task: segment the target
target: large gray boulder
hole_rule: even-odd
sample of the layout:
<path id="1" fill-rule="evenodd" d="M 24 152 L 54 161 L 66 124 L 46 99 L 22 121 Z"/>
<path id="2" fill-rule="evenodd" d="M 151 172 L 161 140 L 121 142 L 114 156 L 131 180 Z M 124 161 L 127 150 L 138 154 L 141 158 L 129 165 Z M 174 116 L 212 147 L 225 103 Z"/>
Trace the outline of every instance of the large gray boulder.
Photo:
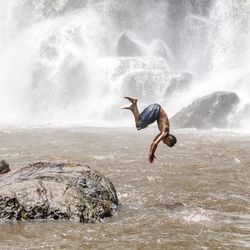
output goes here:
<path id="1" fill-rule="evenodd" d="M 179 112 L 172 117 L 170 121 L 172 126 L 176 128 L 193 128 L 202 129 L 221 128 L 225 128 L 228 123 L 228 117 L 234 110 L 239 102 L 239 97 L 235 93 L 231 92 L 216 92 L 205 96 L 194 101 L 188 106 L 184 108 Z"/>
<path id="2" fill-rule="evenodd" d="M 119 202 L 117 196 L 115 188 L 108 178 L 105 177 L 98 172 L 90 169 L 89 167 L 74 163 L 61 163 L 37 162 L 20 169 L 13 173 L 7 174 L 0 179 L 0 219 L 26 220 L 31 219 L 56 219 L 73 220 L 81 222 L 94 222 L 99 220 L 104 217 L 111 216 Z"/>

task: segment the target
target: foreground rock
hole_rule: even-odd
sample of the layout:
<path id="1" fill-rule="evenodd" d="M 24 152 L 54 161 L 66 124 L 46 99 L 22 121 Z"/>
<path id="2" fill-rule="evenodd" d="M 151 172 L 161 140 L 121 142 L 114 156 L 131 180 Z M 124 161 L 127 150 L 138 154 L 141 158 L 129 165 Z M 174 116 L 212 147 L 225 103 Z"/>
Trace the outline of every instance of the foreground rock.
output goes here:
<path id="1" fill-rule="evenodd" d="M 4 174 L 9 172 L 10 170 L 9 165 L 5 160 L 1 160 L 0 163 L 0 174 Z"/>
<path id="2" fill-rule="evenodd" d="M 99 172 L 92 170 L 88 167 L 73 163 L 60 163 L 38 162 L 29 165 L 13 173 L 7 174 L 0 179 L 0 219 L 12 219 L 16 220 L 39 219 L 60 219 L 73 220 L 81 222 L 94 222 L 111 215 L 118 204 L 118 200 L 115 188 L 108 178 L 102 176 Z"/>
<path id="3" fill-rule="evenodd" d="M 239 97 L 235 93 L 231 92 L 215 92 L 211 94 L 198 99 L 193 102 L 188 106 L 183 109 L 171 118 L 171 125 L 176 128 L 194 128 L 201 129 L 222 128 L 226 127 L 228 123 L 228 119 L 229 115 L 233 112 L 239 102 Z"/>

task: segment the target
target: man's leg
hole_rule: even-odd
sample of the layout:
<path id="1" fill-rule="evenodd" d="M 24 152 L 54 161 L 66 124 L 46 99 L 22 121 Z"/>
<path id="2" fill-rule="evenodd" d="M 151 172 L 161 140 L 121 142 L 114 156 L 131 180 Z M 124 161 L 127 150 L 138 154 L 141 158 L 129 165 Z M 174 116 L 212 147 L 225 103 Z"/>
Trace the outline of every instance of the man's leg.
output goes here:
<path id="1" fill-rule="evenodd" d="M 133 113 L 135 119 L 136 127 L 140 126 L 140 114 L 138 110 L 137 103 L 137 98 L 133 97 L 127 97 L 129 96 L 123 97 L 131 102 L 131 105 L 128 106 L 126 105 L 120 108 L 124 109 L 128 109 L 132 111 L 131 112 Z"/>

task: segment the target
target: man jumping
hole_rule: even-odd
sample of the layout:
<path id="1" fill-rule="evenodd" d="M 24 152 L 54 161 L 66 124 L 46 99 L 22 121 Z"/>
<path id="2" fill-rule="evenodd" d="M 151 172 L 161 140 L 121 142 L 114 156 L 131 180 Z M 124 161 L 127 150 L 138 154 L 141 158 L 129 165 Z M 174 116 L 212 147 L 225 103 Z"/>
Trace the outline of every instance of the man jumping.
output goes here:
<path id="1" fill-rule="evenodd" d="M 162 107 L 158 104 L 152 104 L 145 108 L 141 114 L 139 113 L 137 105 L 137 98 L 133 97 L 129 97 L 127 96 L 123 98 L 125 98 L 131 102 L 131 104 L 130 105 L 126 105 L 120 108 L 131 110 L 134 116 L 135 120 L 136 128 L 139 130 L 146 128 L 149 125 L 156 121 L 157 121 L 158 127 L 160 131 L 153 140 L 153 141 L 150 147 L 150 151 L 148 157 L 149 163 L 153 163 L 155 158 L 156 158 L 154 154 L 160 141 L 161 141 L 165 144 L 170 147 L 172 147 L 176 144 L 177 140 L 175 136 L 171 134 L 169 134 L 169 122 L 168 117 L 166 113 Z"/>

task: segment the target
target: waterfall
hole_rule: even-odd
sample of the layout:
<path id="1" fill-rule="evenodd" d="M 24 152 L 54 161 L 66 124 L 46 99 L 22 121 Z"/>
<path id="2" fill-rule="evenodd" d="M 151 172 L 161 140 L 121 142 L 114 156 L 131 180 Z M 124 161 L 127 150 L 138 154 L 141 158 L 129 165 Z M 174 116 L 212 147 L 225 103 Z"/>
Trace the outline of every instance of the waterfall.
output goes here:
<path id="1" fill-rule="evenodd" d="M 123 95 L 138 95 L 140 108 L 151 102 L 161 102 L 171 116 L 197 98 L 215 91 L 228 90 L 235 92 L 241 99 L 239 110 L 241 125 L 247 124 L 250 86 L 248 82 L 250 75 L 248 71 L 250 49 L 247 44 L 250 39 L 249 25 L 250 19 L 250 3 L 243 0 L 211 0 L 207 1 L 189 0 L 184 1 L 164 0 L 126 0 L 122 1 L 116 0 L 4 0 L 0 2 L 0 115 L 0 125 L 56 125 L 125 126 L 131 124 L 131 114 L 118 109 L 124 103 Z"/>

